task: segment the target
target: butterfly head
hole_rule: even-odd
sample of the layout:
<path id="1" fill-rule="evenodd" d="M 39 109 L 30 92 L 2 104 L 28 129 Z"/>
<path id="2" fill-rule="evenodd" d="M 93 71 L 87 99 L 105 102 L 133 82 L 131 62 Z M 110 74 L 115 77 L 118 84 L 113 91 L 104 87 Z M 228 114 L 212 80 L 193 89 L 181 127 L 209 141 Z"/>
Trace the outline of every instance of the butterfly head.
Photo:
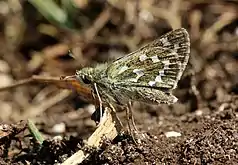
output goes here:
<path id="1" fill-rule="evenodd" d="M 93 78 L 92 74 L 93 72 L 93 68 L 83 68 L 83 69 L 76 71 L 76 77 L 77 79 L 85 84 L 92 84 L 93 82 Z"/>

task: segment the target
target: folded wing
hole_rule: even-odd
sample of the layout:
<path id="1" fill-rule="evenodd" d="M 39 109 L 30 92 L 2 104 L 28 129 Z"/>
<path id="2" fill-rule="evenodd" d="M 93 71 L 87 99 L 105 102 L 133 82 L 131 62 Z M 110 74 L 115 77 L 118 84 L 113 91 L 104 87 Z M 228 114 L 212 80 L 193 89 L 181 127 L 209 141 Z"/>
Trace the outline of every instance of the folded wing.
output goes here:
<path id="1" fill-rule="evenodd" d="M 158 39 L 146 45 L 138 50 L 127 55 L 117 60 L 110 65 L 107 70 L 107 75 L 111 82 L 118 86 L 140 86 L 152 88 L 159 88 L 172 89 L 176 88 L 178 82 L 181 77 L 189 59 L 190 47 L 189 35 L 185 29 L 181 28 L 170 32 L 162 36 Z"/>

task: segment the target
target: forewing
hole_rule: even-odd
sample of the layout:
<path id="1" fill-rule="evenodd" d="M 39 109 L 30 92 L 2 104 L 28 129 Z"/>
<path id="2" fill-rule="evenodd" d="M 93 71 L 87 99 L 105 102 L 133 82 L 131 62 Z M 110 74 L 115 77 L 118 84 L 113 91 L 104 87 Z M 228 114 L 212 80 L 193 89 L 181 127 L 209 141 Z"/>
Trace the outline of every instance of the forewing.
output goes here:
<path id="1" fill-rule="evenodd" d="M 107 74 L 110 81 L 117 85 L 122 85 L 141 86 L 155 88 L 163 88 L 172 89 L 176 88 L 178 82 L 187 64 L 189 57 L 190 49 L 190 45 L 189 36 L 186 30 L 181 28 L 165 34 L 158 39 L 146 45 L 138 50 L 123 57 L 117 60 L 110 65 L 107 70 Z"/>

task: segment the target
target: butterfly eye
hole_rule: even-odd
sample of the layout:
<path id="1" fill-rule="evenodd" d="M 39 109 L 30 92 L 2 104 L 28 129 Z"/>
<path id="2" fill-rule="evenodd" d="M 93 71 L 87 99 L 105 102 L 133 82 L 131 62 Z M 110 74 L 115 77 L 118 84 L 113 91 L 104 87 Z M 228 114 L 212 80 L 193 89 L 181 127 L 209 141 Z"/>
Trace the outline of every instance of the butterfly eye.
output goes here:
<path id="1" fill-rule="evenodd" d="M 86 76 L 82 76 L 82 79 L 83 83 L 87 84 L 91 84 L 91 82 Z"/>

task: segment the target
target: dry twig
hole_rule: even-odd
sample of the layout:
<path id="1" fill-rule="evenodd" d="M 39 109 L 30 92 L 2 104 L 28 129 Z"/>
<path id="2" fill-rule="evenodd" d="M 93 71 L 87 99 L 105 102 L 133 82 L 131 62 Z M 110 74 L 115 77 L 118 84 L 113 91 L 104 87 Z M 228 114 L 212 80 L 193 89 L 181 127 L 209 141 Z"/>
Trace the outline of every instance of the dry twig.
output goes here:
<path id="1" fill-rule="evenodd" d="M 91 147 L 96 147 L 96 148 L 100 147 L 100 143 L 101 141 L 104 137 L 108 139 L 113 140 L 118 134 L 122 128 L 121 124 L 116 115 L 114 110 L 112 110 L 106 107 L 105 110 L 102 120 L 99 125 L 97 129 L 95 131 L 89 138 L 87 142 L 87 145 Z M 82 150 L 80 150 L 77 152 L 69 158 L 64 162 L 60 165 L 75 165 L 79 164 L 88 157 L 91 155 L 88 153 L 86 153 Z"/>

